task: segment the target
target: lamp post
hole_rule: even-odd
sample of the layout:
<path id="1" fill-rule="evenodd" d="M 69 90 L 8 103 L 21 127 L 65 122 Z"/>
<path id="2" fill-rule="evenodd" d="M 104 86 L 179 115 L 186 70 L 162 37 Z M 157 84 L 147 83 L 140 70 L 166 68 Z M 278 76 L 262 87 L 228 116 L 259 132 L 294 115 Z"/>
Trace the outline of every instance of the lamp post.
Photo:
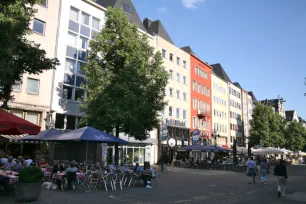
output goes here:
<path id="1" fill-rule="evenodd" d="M 219 135 L 217 130 L 215 129 L 213 129 L 212 133 L 212 137 L 213 137 L 215 142 L 215 146 L 217 146 L 217 137 L 220 137 L 220 135 Z"/>

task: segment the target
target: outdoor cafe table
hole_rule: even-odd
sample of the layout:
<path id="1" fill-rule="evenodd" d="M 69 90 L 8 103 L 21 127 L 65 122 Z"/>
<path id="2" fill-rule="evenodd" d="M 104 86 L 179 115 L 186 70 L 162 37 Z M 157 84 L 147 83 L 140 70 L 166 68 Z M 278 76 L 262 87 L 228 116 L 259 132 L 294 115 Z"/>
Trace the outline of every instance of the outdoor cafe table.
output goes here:
<path id="1" fill-rule="evenodd" d="M 66 174 L 65 172 L 60 172 L 62 173 L 57 173 L 53 175 L 54 180 L 55 179 L 59 179 L 60 180 L 64 178 Z M 76 171 L 76 175 L 77 179 L 84 179 L 85 177 L 85 173 L 77 172 Z"/>
<path id="2" fill-rule="evenodd" d="M 18 173 L 16 172 L 10 171 L 6 170 L 8 171 L 0 171 L 0 176 L 6 177 L 9 178 L 9 183 L 12 184 L 17 183 L 18 181 Z"/>

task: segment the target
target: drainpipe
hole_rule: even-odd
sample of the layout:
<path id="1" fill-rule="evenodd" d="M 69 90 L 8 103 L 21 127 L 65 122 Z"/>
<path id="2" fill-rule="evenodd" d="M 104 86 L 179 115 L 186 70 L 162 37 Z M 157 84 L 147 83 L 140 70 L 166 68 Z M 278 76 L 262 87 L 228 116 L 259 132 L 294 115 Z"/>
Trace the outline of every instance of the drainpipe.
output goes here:
<path id="1" fill-rule="evenodd" d="M 54 57 L 57 58 L 58 46 L 59 32 L 60 28 L 61 16 L 62 0 L 59 0 L 59 4 L 58 21 L 57 32 L 56 37 L 56 41 L 54 53 Z M 50 110 L 49 114 L 50 116 L 49 121 L 50 119 L 50 124 L 52 124 L 53 121 L 52 117 L 53 113 L 52 109 L 53 99 L 55 80 L 55 75 L 56 71 L 55 69 L 51 71 L 53 72 L 52 75 L 52 84 L 51 91 L 50 106 Z M 50 125 L 49 129 L 50 128 L 54 127 L 51 125 Z"/>

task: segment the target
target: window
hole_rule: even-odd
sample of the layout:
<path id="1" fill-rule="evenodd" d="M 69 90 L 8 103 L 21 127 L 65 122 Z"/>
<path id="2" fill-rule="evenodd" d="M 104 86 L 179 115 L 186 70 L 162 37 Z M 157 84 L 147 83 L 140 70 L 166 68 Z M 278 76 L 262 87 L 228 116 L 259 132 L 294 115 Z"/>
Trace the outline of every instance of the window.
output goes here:
<path id="1" fill-rule="evenodd" d="M 39 3 L 41 5 L 45 7 L 49 6 L 48 5 L 48 1 L 46 0 L 40 0 Z"/>
<path id="2" fill-rule="evenodd" d="M 75 67 L 75 60 L 67 59 L 66 58 L 65 67 L 65 72 L 72 73 L 74 73 Z"/>
<path id="3" fill-rule="evenodd" d="M 196 85 L 197 85 L 196 81 L 193 81 L 193 91 L 196 91 Z"/>
<path id="4" fill-rule="evenodd" d="M 172 78 L 173 80 L 173 70 L 169 70 L 171 80 Z"/>
<path id="5" fill-rule="evenodd" d="M 23 118 L 23 111 L 17 110 L 10 110 L 10 113 L 20 118 Z"/>
<path id="6" fill-rule="evenodd" d="M 72 46 L 76 46 L 77 39 L 77 35 L 70 32 L 68 32 L 68 40 L 67 44 Z"/>
<path id="7" fill-rule="evenodd" d="M 193 98 L 193 109 L 196 109 L 196 105 L 197 101 L 196 103 L 196 98 Z"/>
<path id="8" fill-rule="evenodd" d="M 64 85 L 63 87 L 62 98 L 65 99 L 72 100 L 72 94 L 74 89 L 72 87 Z"/>
<path id="9" fill-rule="evenodd" d="M 173 89 L 171 88 L 169 88 L 169 95 L 172 96 L 173 96 Z"/>
<path id="10" fill-rule="evenodd" d="M 45 33 L 45 22 L 37 19 L 35 17 L 33 24 L 33 31 L 40 34 L 44 35 Z"/>
<path id="11" fill-rule="evenodd" d="M 180 90 L 178 90 L 176 91 L 177 99 L 180 99 Z"/>
<path id="12" fill-rule="evenodd" d="M 207 88 L 207 96 L 210 97 L 210 90 L 211 89 Z"/>
<path id="13" fill-rule="evenodd" d="M 183 119 L 186 120 L 187 115 L 187 111 L 185 110 L 183 110 Z"/>
<path id="14" fill-rule="evenodd" d="M 38 95 L 39 93 L 39 80 L 30 78 L 28 78 L 27 81 L 27 93 L 31 94 L 35 94 Z"/>
<path id="15" fill-rule="evenodd" d="M 172 116 L 172 106 L 169 106 L 169 116 Z"/>
<path id="16" fill-rule="evenodd" d="M 177 60 L 177 65 L 180 65 L 180 58 L 178 56 L 177 58 L 176 62 Z"/>
<path id="17" fill-rule="evenodd" d="M 87 50 L 88 44 L 88 39 L 84 38 L 85 37 L 80 37 L 80 39 L 79 43 L 80 43 L 79 47 L 81 47 L 83 49 Z"/>
<path id="18" fill-rule="evenodd" d="M 21 91 L 21 81 L 19 81 L 15 82 L 16 83 L 12 86 L 12 90 L 14 91 L 19 92 Z"/>
<path id="19" fill-rule="evenodd" d="M 177 81 L 180 82 L 180 73 L 177 73 Z"/>
<path id="20" fill-rule="evenodd" d="M 93 17 L 92 20 L 92 28 L 96 29 L 97 30 L 101 29 L 100 28 L 100 20 L 96 18 Z"/>
<path id="21" fill-rule="evenodd" d="M 173 61 L 173 54 L 171 53 L 170 52 L 169 57 L 170 61 Z"/>
<path id="22" fill-rule="evenodd" d="M 201 109 L 201 100 L 198 100 L 198 109 Z"/>
<path id="23" fill-rule="evenodd" d="M 185 61 L 183 61 L 183 67 L 186 68 L 187 68 L 187 62 Z"/>
<path id="24" fill-rule="evenodd" d="M 124 7 L 125 11 L 132 15 L 133 13 L 131 7 L 129 5 L 125 4 Z"/>
<path id="25" fill-rule="evenodd" d="M 89 22 L 90 16 L 87 14 L 83 12 L 82 13 L 82 21 L 81 19 L 82 24 L 89 26 Z"/>
<path id="26" fill-rule="evenodd" d="M 184 92 L 183 95 L 183 100 L 186 101 L 187 101 L 187 93 Z"/>
<path id="27" fill-rule="evenodd" d="M 26 115 L 25 119 L 30 122 L 36 125 L 38 125 L 39 120 L 38 117 L 39 119 L 39 114 L 34 112 L 27 112 Z"/>
<path id="28" fill-rule="evenodd" d="M 166 50 L 162 49 L 162 54 L 163 58 L 166 58 Z"/>
<path id="29" fill-rule="evenodd" d="M 176 108 L 176 118 L 179 119 L 180 117 L 180 109 L 178 108 Z"/>
<path id="30" fill-rule="evenodd" d="M 195 73 L 198 75 L 199 70 L 197 66 L 195 66 Z"/>
<path id="31" fill-rule="evenodd" d="M 183 83 L 186 84 L 187 84 L 187 81 L 186 76 L 183 76 Z"/>
<path id="32" fill-rule="evenodd" d="M 71 7 L 70 10 L 70 20 L 72 20 L 76 22 L 78 22 L 78 13 L 79 11 L 75 8 Z"/>
<path id="33" fill-rule="evenodd" d="M 201 85 L 202 84 L 198 83 L 198 93 L 201 93 Z"/>
<path id="34" fill-rule="evenodd" d="M 197 127 L 196 126 L 196 117 L 193 117 L 193 128 Z"/>

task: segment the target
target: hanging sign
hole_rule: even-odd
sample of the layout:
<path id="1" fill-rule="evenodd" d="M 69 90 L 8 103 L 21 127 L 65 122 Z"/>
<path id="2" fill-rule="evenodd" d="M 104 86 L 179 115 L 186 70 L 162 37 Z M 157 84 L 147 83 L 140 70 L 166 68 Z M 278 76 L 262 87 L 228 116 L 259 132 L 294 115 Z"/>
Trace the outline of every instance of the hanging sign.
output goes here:
<path id="1" fill-rule="evenodd" d="M 200 144 L 200 136 L 201 132 L 197 129 L 195 129 L 194 131 L 193 129 L 192 136 L 192 143 L 193 145 Z"/>

